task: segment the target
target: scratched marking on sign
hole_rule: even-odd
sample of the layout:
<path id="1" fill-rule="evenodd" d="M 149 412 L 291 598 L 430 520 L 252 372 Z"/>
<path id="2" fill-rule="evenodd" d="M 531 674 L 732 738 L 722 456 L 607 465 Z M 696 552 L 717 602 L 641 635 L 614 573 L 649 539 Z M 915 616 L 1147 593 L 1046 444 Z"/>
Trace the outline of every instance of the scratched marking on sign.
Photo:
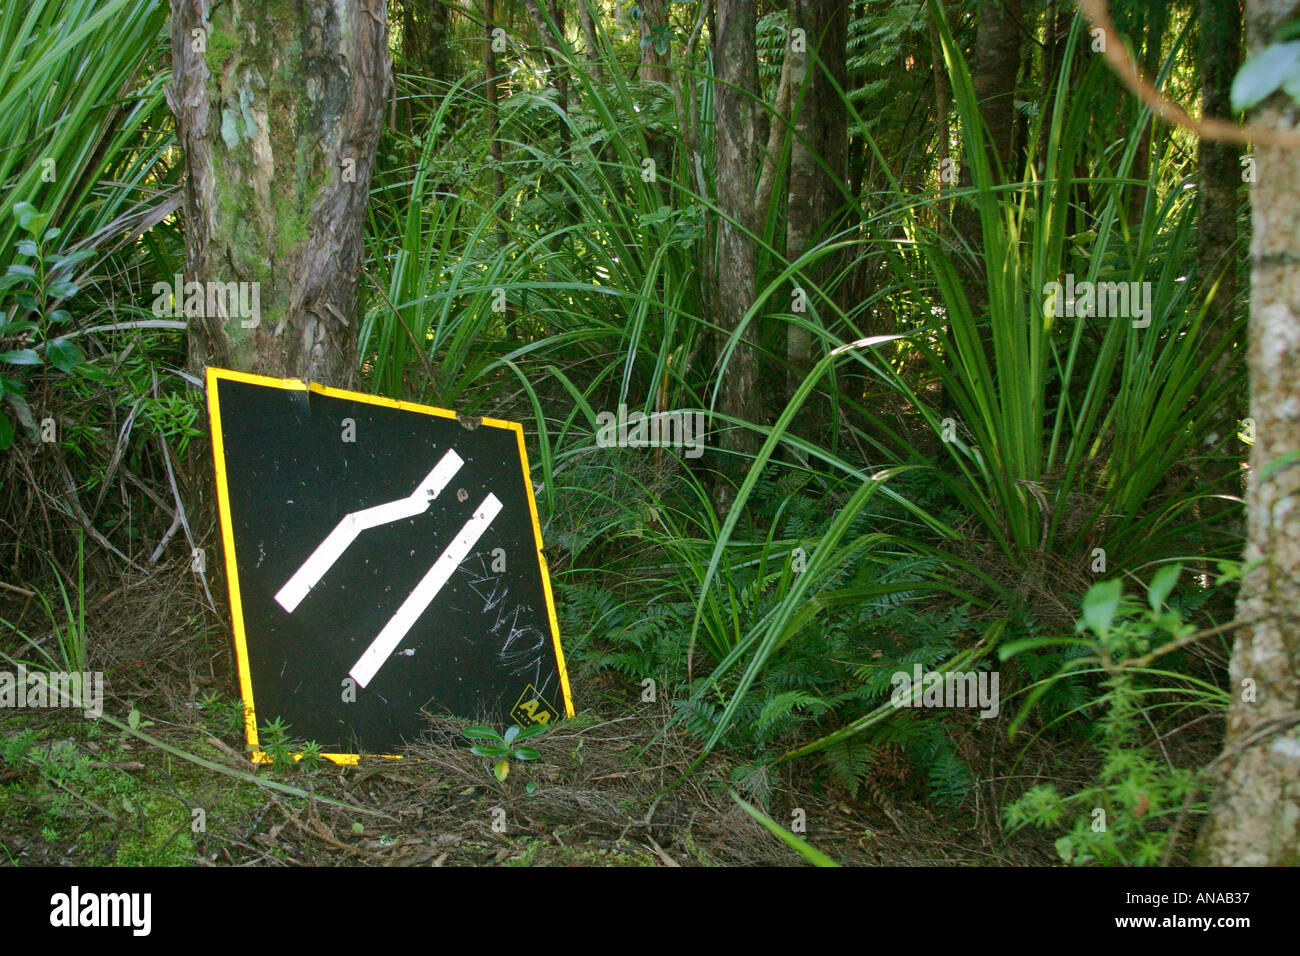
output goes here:
<path id="1" fill-rule="evenodd" d="M 497 658 L 515 675 L 529 675 L 539 694 L 547 693 L 554 676 L 549 674 L 543 680 L 542 671 L 546 658 L 547 636 L 541 629 L 526 623 L 520 627 L 520 616 L 526 621 L 534 618 L 532 606 L 526 603 L 506 604 L 509 591 L 501 582 L 503 574 L 490 572 L 485 554 L 475 552 L 456 569 L 469 577 L 468 586 L 483 603 L 481 612 L 495 615 L 493 623 L 488 629 L 489 633 L 501 639 L 501 644 L 496 653 Z"/>

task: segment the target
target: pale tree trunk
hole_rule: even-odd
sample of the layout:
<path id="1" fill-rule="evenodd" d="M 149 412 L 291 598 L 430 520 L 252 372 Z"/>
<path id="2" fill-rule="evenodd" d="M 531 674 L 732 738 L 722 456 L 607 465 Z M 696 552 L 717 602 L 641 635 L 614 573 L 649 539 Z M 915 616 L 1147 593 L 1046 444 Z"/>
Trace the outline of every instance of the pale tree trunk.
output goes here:
<path id="1" fill-rule="evenodd" d="M 562 38 L 565 30 L 563 8 L 554 0 L 548 6 L 548 14 L 544 14 L 536 0 L 525 0 L 525 5 L 536 26 L 547 69 L 548 82 L 557 91 L 557 102 L 562 113 L 567 113 L 569 107 L 568 100 L 569 77 L 564 55 L 556 32 Z M 571 130 L 565 117 L 556 117 L 561 156 L 567 161 L 571 137 Z M 575 202 L 571 197 L 567 203 L 570 209 L 576 208 Z"/>
<path id="2" fill-rule="evenodd" d="M 1300 449 L 1300 402 L 1295 371 L 1300 365 L 1300 272 L 1294 264 L 1300 256 L 1300 150 L 1257 144 L 1257 182 L 1252 189 L 1253 225 L 1250 338 L 1251 412 L 1257 426 L 1247 493 L 1248 544 L 1245 558 L 1262 562 L 1243 579 L 1237 616 L 1255 621 L 1239 631 L 1229 670 L 1231 695 L 1222 765 L 1225 776 L 1214 797 L 1200 846 L 1205 860 L 1212 865 L 1295 865 L 1300 862 L 1300 467 L 1293 462 L 1268 471 L 1281 457 Z M 1252 51 L 1268 46 L 1281 24 L 1300 16 L 1298 0 L 1246 0 L 1247 24 Z M 1259 124 L 1290 130 L 1296 129 L 1296 106 L 1279 93 L 1260 111 Z"/>
<path id="3" fill-rule="evenodd" d="M 845 202 L 845 176 L 848 146 L 848 119 L 845 101 L 840 92 L 846 86 L 846 48 L 849 13 L 849 0 L 790 0 L 791 43 L 785 52 L 790 64 L 790 96 L 794 109 L 794 135 L 791 149 L 787 203 L 786 257 L 793 262 L 813 243 L 836 231 Z M 792 395 L 813 367 L 812 334 L 792 322 L 787 328 L 787 396 Z M 826 257 L 806 275 L 820 285 L 834 272 L 835 262 Z M 801 420 L 824 425 L 826 418 L 824 403 L 810 401 Z M 824 315 L 828 310 L 826 304 L 805 289 L 810 305 Z M 793 42 L 795 29 L 804 31 L 797 46 Z"/>
<path id="4" fill-rule="evenodd" d="M 384 0 L 341 0 L 321 5 L 305 0 L 236 4 L 197 0 L 171 0 L 173 80 L 166 94 L 185 153 L 186 280 L 204 283 L 257 283 L 260 321 L 239 314 L 190 316 L 190 363 L 197 370 L 209 364 L 279 376 L 299 376 L 345 386 L 352 382 L 356 367 L 357 306 L 363 249 L 364 212 L 391 74 L 387 44 L 387 12 Z"/>
<path id="5" fill-rule="evenodd" d="M 714 88 L 715 137 L 715 175 L 717 202 L 721 215 L 717 223 L 714 273 L 713 308 L 721 333 L 719 355 L 727 337 L 734 332 L 755 300 L 756 246 L 748 234 L 758 231 L 759 211 L 755 207 L 755 171 L 758 152 L 756 110 L 757 83 L 756 20 L 754 0 L 717 0 L 711 36 L 716 82 Z M 721 413 L 750 421 L 758 420 L 756 335 L 753 322 L 745 329 L 718 383 L 717 407 Z M 723 452 L 752 453 L 757 447 L 754 433 L 748 429 L 723 425 L 718 441 Z M 744 461 L 733 454 L 723 454 L 718 465 L 723 474 L 733 479 L 743 472 Z M 715 485 L 715 499 L 720 511 L 726 510 L 734 496 L 727 480 Z"/>

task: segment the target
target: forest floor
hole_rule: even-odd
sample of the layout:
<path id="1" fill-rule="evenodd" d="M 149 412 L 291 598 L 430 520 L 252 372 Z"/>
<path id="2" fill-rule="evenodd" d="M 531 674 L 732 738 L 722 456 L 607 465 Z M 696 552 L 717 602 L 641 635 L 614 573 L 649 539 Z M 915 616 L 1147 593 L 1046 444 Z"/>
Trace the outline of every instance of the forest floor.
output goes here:
<path id="1" fill-rule="evenodd" d="M 741 762 L 719 753 L 686 775 L 700 744 L 670 722 L 667 704 L 632 704 L 640 689 L 615 676 L 570 666 L 578 717 L 535 740 L 539 760 L 515 764 L 504 783 L 494 779 L 487 759 L 470 754 L 458 720 L 431 717 L 428 738 L 406 750 L 401 761 L 373 758 L 355 766 L 254 766 L 246 756 L 229 636 L 184 562 L 176 561 L 151 573 L 86 587 L 89 670 L 105 672 L 104 713 L 124 729 L 69 709 L 7 710 L 0 733 L 0 846 L 9 865 L 633 865 L 654 866 L 802 864 L 803 860 L 748 816 L 732 796 L 734 790 L 788 827 L 802 818 L 808 842 L 844 865 L 1044 865 L 1058 862 L 1049 836 L 1025 831 L 1008 838 L 998 821 L 999 792 L 992 774 L 964 804 L 944 808 L 885 792 L 855 798 L 792 764 L 781 778 L 743 773 Z M 0 616 L 40 643 L 57 639 L 39 603 L 16 592 L 0 592 Z M 0 648 L 14 656 L 23 642 L 9 629 Z"/>

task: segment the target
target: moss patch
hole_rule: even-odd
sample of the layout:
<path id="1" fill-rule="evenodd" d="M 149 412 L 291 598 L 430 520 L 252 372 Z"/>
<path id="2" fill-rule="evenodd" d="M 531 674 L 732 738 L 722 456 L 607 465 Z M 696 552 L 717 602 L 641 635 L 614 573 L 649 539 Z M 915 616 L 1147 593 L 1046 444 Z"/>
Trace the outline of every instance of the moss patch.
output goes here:
<path id="1" fill-rule="evenodd" d="M 207 38 L 204 56 L 209 72 L 215 75 L 221 72 L 226 63 L 240 46 L 241 42 L 235 34 L 222 29 L 214 24 Z"/>
<path id="2" fill-rule="evenodd" d="M 192 819 L 189 812 L 177 799 L 160 798 L 148 799 L 141 804 L 139 817 L 145 832 L 126 831 L 126 835 L 119 845 L 115 861 L 118 866 L 170 866 L 185 865 L 191 861 L 194 850 L 190 827 Z"/>

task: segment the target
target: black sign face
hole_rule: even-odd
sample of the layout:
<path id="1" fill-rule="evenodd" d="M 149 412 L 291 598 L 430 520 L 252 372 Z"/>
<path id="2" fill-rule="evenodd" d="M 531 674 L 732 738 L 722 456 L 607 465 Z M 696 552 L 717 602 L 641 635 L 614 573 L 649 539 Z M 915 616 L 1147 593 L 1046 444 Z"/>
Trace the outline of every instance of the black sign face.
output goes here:
<path id="1" fill-rule="evenodd" d="M 425 730 L 423 711 L 530 726 L 573 713 L 520 425 L 484 418 L 471 428 L 449 411 L 305 383 L 208 368 L 207 384 L 221 522 L 248 739 L 259 760 L 257 727 L 279 717 L 294 740 L 315 740 L 337 762 L 353 762 L 360 752 L 387 754 Z"/>

